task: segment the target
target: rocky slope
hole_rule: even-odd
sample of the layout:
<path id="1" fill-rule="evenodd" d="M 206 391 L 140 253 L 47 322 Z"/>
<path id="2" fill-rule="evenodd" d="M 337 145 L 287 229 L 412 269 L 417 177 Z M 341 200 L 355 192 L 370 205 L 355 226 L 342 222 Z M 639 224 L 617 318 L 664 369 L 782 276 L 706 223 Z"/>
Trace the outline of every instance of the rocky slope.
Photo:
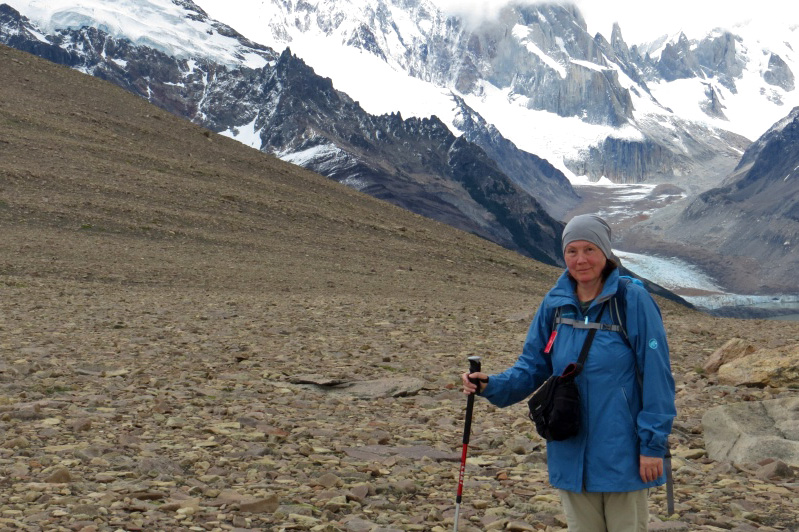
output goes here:
<path id="1" fill-rule="evenodd" d="M 287 50 L 282 55 L 246 40 L 231 29 L 213 22 L 194 4 L 186 1 L 183 17 L 208 24 L 208 32 L 222 34 L 236 44 L 228 47 L 249 58 L 220 63 L 211 57 L 171 55 L 157 48 L 116 37 L 91 25 L 59 31 L 45 39 L 34 25 L 9 6 L 0 6 L 0 41 L 107 80 L 145 98 L 156 105 L 217 132 L 250 130 L 253 146 L 408 209 L 478 235 L 551 264 L 560 262 L 557 237 L 562 225 L 548 214 L 536 199 L 564 207 L 573 206 L 578 197 L 563 175 L 544 161 L 533 159 L 505 140 L 503 154 L 518 158 L 526 157 L 530 167 L 499 166 L 476 145 L 453 136 L 435 117 L 429 120 L 404 120 L 396 114 L 378 117 L 370 115 L 345 94 L 335 90 L 330 81 L 320 77 Z"/>
<path id="2" fill-rule="evenodd" d="M 796 277 L 796 258 L 799 239 L 799 107 L 795 109 L 748 148 L 735 170 L 721 185 L 703 193 L 683 207 L 679 214 L 662 213 L 643 224 L 625 239 L 646 246 L 645 240 L 653 238 L 648 245 L 656 247 L 654 233 L 661 234 L 673 251 L 700 259 L 706 270 L 713 273 L 726 286 L 744 293 L 791 294 L 799 292 L 799 282 Z"/>
<path id="3" fill-rule="evenodd" d="M 112 85 L 11 49 L 0 48 L 0 294 L 0 527 L 11 530 L 197 530 L 436 531 L 451 530 L 465 400 L 457 388 L 468 354 L 482 354 L 484 369 L 495 372 L 514 361 L 533 311 L 560 271 L 480 239 L 380 201 L 185 122 Z M 799 516 L 794 468 L 775 476 L 759 475 L 759 464 L 736 464 L 707 458 L 700 418 L 711 406 L 797 394 L 784 384 L 752 388 L 720 384 L 716 375 L 700 370 L 707 357 L 731 338 L 773 349 L 799 344 L 797 324 L 711 318 L 659 298 L 669 333 L 679 412 L 674 432 L 676 514 L 666 517 L 663 489 L 652 492 L 652 530 L 755 531 L 796 530 Z M 544 451 L 521 405 L 503 410 L 476 403 L 460 530 L 565 531 L 557 495 L 545 481 Z"/>

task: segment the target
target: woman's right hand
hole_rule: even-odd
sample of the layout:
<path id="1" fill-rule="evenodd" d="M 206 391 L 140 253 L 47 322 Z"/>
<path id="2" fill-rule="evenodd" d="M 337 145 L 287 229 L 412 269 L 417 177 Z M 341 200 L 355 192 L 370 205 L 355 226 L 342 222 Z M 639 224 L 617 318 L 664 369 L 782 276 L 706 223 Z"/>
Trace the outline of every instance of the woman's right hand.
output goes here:
<path id="1" fill-rule="evenodd" d="M 482 372 L 468 373 L 469 372 L 461 374 L 463 385 L 463 393 L 469 395 L 470 395 L 478 391 L 477 385 L 470 381 L 470 378 L 478 381 L 479 387 L 480 385 L 479 393 L 483 392 L 487 386 L 488 382 L 488 375 Z"/>

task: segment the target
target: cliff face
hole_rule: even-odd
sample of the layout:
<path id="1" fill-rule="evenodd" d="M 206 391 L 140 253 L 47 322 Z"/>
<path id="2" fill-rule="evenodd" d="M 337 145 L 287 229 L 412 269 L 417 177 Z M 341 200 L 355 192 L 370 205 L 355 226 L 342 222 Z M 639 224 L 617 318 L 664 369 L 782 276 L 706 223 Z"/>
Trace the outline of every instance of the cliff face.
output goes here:
<path id="1" fill-rule="evenodd" d="M 587 156 L 579 160 L 570 161 L 569 166 L 577 175 L 604 176 L 617 183 L 638 183 L 656 175 L 665 175 L 671 173 L 675 167 L 675 154 L 651 140 L 645 140 L 639 141 L 627 139 L 618 139 L 608 137 L 600 145 L 589 148 Z"/>
<path id="2" fill-rule="evenodd" d="M 770 84 L 777 86 L 787 91 L 793 91 L 795 87 L 795 76 L 791 69 L 779 55 L 771 54 L 769 58 L 768 68 L 763 75 L 763 79 Z"/>
<path id="3" fill-rule="evenodd" d="M 581 12 L 573 6 L 554 4 L 506 5 L 479 23 L 444 14 L 429 0 L 374 0 L 367 2 L 289 3 L 274 1 L 263 12 L 274 41 L 287 45 L 308 35 L 351 46 L 388 64 L 392 68 L 440 88 L 449 88 L 463 96 L 481 98 L 498 90 L 516 105 L 568 119 L 623 132 L 590 136 L 581 149 L 564 155 L 559 147 L 537 155 L 560 167 L 595 180 L 603 176 L 620 183 L 676 179 L 704 173 L 715 166 L 718 179 L 730 171 L 749 140 L 680 118 L 653 98 L 648 85 L 681 79 L 711 80 L 706 101 L 698 103 L 709 116 L 720 117 L 724 107 L 714 91 L 720 78 L 734 83 L 742 70 L 736 40 L 730 34 L 714 36 L 699 43 L 684 38 L 664 45 L 666 51 L 654 58 L 649 51 L 626 45 L 619 25 L 614 27 L 609 41 L 599 34 L 590 35 Z M 615 138 L 626 139 L 621 145 Z"/>

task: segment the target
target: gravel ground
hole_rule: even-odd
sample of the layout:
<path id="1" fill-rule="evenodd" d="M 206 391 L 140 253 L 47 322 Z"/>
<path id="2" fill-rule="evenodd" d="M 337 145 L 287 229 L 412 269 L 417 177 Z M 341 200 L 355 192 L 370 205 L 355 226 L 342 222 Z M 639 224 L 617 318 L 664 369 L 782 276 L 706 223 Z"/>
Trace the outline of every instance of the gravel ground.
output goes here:
<path id="1" fill-rule="evenodd" d="M 385 204 L 183 122 L 106 83 L 0 47 L 0 315 L 0 528 L 4 530 L 261 530 L 374 531 L 451 529 L 465 404 L 457 382 L 470 354 L 480 354 L 487 372 L 499 371 L 516 359 L 533 312 L 559 272 L 481 240 Z M 659 299 L 669 334 L 679 411 L 674 433 L 676 513 L 665 516 L 664 490 L 654 490 L 650 502 L 654 530 L 796 530 L 799 522 L 799 488 L 790 474 L 771 480 L 758 477 L 759 464 L 718 463 L 706 457 L 700 417 L 712 405 L 795 395 L 794 389 L 720 386 L 700 369 L 709 355 L 734 336 L 767 348 L 799 344 L 799 324 L 712 318 Z M 500 410 L 480 401 L 476 404 L 460 530 L 564 530 L 565 522 L 556 496 L 546 482 L 544 449 L 520 405 Z"/>

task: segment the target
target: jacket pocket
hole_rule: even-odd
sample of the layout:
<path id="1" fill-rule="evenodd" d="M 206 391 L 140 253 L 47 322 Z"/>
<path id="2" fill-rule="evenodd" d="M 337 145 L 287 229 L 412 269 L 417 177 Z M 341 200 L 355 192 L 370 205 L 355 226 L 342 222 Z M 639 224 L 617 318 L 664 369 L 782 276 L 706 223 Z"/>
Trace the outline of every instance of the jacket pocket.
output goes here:
<path id="1" fill-rule="evenodd" d="M 634 434 L 638 437 L 638 430 L 637 423 L 630 409 L 630 403 L 628 395 L 624 387 L 620 388 L 624 404 L 624 411 L 626 412 L 626 416 L 631 425 Z"/>

